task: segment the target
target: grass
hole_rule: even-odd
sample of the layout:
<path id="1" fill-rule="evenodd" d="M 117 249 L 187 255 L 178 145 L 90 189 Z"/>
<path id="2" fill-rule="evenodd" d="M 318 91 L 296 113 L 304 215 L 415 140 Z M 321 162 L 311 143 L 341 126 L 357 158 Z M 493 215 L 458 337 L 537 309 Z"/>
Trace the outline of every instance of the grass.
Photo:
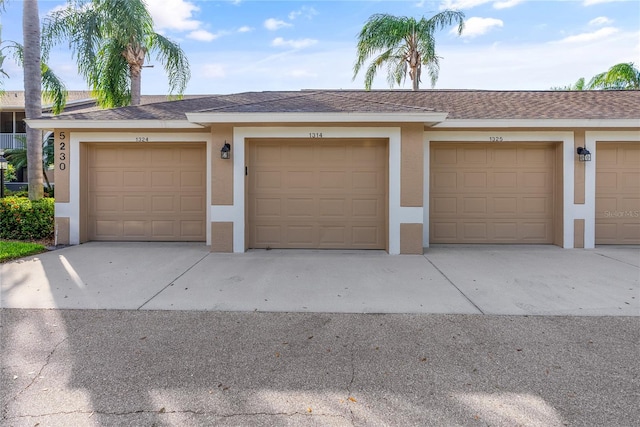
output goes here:
<path id="1" fill-rule="evenodd" d="M 8 241 L 0 240 L 0 262 L 3 262 L 36 254 L 46 251 L 45 247 L 41 244 L 28 242 L 12 241 Z"/>

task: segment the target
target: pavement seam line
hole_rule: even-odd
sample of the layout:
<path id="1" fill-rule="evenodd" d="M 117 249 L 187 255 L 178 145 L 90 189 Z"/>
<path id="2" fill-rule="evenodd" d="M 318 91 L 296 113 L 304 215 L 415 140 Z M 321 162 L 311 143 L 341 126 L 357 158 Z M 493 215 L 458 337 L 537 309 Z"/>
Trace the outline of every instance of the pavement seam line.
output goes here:
<path id="1" fill-rule="evenodd" d="M 623 264 L 631 266 L 636 268 L 640 268 L 639 266 L 614 258 L 601 253 L 598 253 L 596 252 L 597 255 L 616 261 L 623 263 Z"/>
<path id="2" fill-rule="evenodd" d="M 176 277 L 172 280 L 165 286 L 152 296 L 146 301 L 135 310 L 140 310 L 151 301 L 179 279 L 187 273 L 207 257 L 211 254 L 208 252 L 201 258 L 183 272 Z"/>
<path id="3" fill-rule="evenodd" d="M 425 255 L 422 256 L 443 276 L 464 298 L 482 314 L 484 315 L 485 313 L 482 309 L 469 298 L 450 278 Z"/>

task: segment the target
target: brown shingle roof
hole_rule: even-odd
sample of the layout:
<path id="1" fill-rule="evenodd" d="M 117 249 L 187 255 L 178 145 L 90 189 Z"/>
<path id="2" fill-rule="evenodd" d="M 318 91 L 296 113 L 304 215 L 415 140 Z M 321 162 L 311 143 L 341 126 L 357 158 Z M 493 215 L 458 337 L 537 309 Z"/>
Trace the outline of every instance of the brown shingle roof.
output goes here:
<path id="1" fill-rule="evenodd" d="M 98 120 L 186 120 L 186 113 L 198 112 L 223 113 L 359 113 L 448 112 L 448 119 L 640 119 L 640 91 L 490 91 L 468 90 L 431 90 L 411 91 L 395 90 L 367 91 L 345 90 L 309 90 L 288 92 L 251 92 L 227 95 L 212 95 L 178 101 L 162 102 L 132 107 L 64 114 L 52 119 Z"/>

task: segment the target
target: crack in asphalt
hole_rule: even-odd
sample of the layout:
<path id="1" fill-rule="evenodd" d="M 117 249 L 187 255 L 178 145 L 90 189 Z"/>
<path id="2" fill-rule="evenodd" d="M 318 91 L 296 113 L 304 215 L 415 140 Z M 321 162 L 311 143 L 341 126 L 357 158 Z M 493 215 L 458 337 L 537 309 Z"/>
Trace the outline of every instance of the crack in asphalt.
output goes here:
<path id="1" fill-rule="evenodd" d="M 90 417 L 94 415 L 119 416 L 125 416 L 139 414 L 155 414 L 159 415 L 168 414 L 182 414 L 205 415 L 222 418 L 230 418 L 248 416 L 301 416 L 310 417 L 317 416 L 335 418 L 347 418 L 339 414 L 311 413 L 301 412 L 297 411 L 293 412 L 253 412 L 229 414 L 221 414 L 204 411 L 190 410 L 176 410 L 172 411 L 164 410 L 140 410 L 120 412 L 94 411 L 77 410 L 75 411 L 63 411 L 51 413 L 37 414 L 28 414 L 5 417 L 4 419 L 8 420 L 26 418 L 51 417 L 62 415 L 84 414 Z"/>
<path id="2" fill-rule="evenodd" d="M 17 400 L 20 395 L 32 387 L 41 376 L 43 371 L 49 364 L 52 358 L 58 347 L 68 340 L 72 334 L 76 332 L 76 329 L 66 335 L 65 338 L 56 344 L 54 346 L 46 357 L 44 363 L 29 383 L 25 387 L 10 398 L 4 403 L 2 411 L 2 419 L 11 419 L 7 416 L 9 411 L 8 407 L 11 402 Z"/>
<path id="3" fill-rule="evenodd" d="M 352 391 L 351 389 L 354 383 L 355 379 L 355 353 L 354 349 L 355 345 L 355 341 L 352 341 L 350 348 L 350 355 L 351 377 L 347 387 L 348 396 L 346 401 L 351 417 L 351 424 L 355 427 L 355 415 L 352 409 L 350 404 L 352 396 Z"/>

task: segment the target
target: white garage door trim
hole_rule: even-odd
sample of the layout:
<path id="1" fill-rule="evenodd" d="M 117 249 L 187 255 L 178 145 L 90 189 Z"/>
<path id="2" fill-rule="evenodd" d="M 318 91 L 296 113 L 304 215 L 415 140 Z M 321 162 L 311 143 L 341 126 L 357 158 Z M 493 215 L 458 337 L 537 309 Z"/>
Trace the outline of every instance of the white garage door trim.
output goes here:
<path id="1" fill-rule="evenodd" d="M 388 226 L 388 242 L 390 254 L 400 254 L 400 223 L 418 223 L 422 221 L 423 215 L 423 208 L 419 207 L 408 208 L 400 206 L 400 151 L 401 131 L 400 127 L 382 127 L 378 128 L 362 127 L 326 127 L 321 125 L 310 127 L 234 127 L 234 143 L 232 156 L 234 160 L 234 206 L 212 206 L 210 215 L 218 221 L 233 221 L 233 252 L 242 252 L 246 251 L 245 244 L 245 178 L 244 174 L 245 160 L 245 138 L 308 138 L 321 135 L 326 138 L 389 138 L 389 164 L 388 168 L 389 180 L 388 205 L 389 209 Z"/>
<path id="2" fill-rule="evenodd" d="M 60 217 L 68 217 L 70 225 L 70 244 L 75 245 L 80 244 L 80 142 L 113 142 L 139 144 L 135 139 L 142 136 L 148 137 L 150 142 L 206 142 L 207 159 L 211 159 L 212 141 L 211 133 L 179 133 L 167 132 L 163 133 L 153 132 L 111 132 L 104 133 L 100 132 L 71 132 L 70 145 L 70 161 L 68 166 L 70 177 L 70 198 L 68 203 L 55 203 L 55 216 Z M 211 203 L 210 185 L 211 179 L 211 162 L 207 160 L 207 183 L 206 202 L 208 207 Z M 208 225 L 206 231 L 206 244 L 211 245 L 211 231 Z M 209 210 L 206 209 L 206 224 L 210 223 L 211 219 Z"/>
<path id="3" fill-rule="evenodd" d="M 467 142 L 486 143 L 493 142 L 498 143 L 503 142 L 507 143 L 520 142 L 563 142 L 563 172 L 564 176 L 563 205 L 564 216 L 563 221 L 563 248 L 573 248 L 574 242 L 574 178 L 574 132 L 532 131 L 502 132 L 498 129 L 493 131 L 454 131 L 431 131 L 425 132 L 424 141 L 424 163 L 425 167 L 424 180 L 424 193 L 423 230 L 423 247 L 429 247 L 429 226 L 430 220 L 429 216 L 430 160 L 430 141 L 447 142 Z"/>
<path id="4" fill-rule="evenodd" d="M 595 248 L 595 209 L 596 187 L 596 172 L 597 146 L 596 142 L 601 143 L 614 142 L 640 142 L 640 131 L 624 131 L 620 132 L 610 131 L 587 131 L 585 134 L 585 144 L 591 153 L 591 162 L 586 162 L 585 169 L 585 206 L 589 207 L 585 213 L 585 235 L 584 248 Z"/>

